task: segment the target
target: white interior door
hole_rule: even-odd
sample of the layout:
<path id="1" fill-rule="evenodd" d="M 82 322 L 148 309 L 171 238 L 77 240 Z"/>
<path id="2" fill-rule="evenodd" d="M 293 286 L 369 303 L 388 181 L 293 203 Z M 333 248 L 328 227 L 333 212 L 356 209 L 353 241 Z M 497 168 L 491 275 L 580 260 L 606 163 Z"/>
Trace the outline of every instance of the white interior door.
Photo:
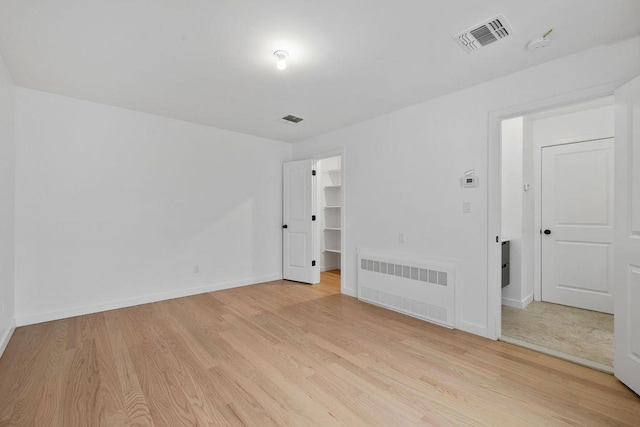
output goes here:
<path id="1" fill-rule="evenodd" d="M 315 160 L 302 160 L 284 163 L 283 226 L 283 275 L 284 279 L 314 284 L 319 283 L 320 279 L 320 269 L 317 256 L 319 251 L 316 226 L 317 222 L 313 220 L 316 204 L 316 187 Z"/>
<path id="2" fill-rule="evenodd" d="M 614 370 L 616 377 L 640 395 L 640 76 L 620 88 L 615 93 L 616 146 L 615 151 L 616 202 L 615 224 L 615 287 Z"/>
<path id="3" fill-rule="evenodd" d="M 613 138 L 599 140 L 547 147 L 542 149 L 542 274 L 542 300 L 565 305 L 613 314 L 613 185 L 614 173 Z"/>

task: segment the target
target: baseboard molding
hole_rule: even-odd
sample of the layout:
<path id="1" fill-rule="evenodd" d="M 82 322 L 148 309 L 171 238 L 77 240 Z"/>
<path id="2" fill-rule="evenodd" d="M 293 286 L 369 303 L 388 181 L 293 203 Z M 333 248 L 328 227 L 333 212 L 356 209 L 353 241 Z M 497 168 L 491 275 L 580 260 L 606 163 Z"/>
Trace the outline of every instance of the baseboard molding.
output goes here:
<path id="1" fill-rule="evenodd" d="M 16 327 L 14 322 L 16 321 L 12 322 L 10 326 L 5 332 L 1 338 L 0 336 L 0 356 L 1 358 L 9 342 Z"/>
<path id="2" fill-rule="evenodd" d="M 551 349 L 546 348 L 538 345 L 525 342 L 516 338 L 501 336 L 499 340 L 504 342 L 522 347 L 574 363 L 583 366 L 610 374 L 614 374 L 612 367 L 575 356 L 571 355 Z"/>
<path id="3" fill-rule="evenodd" d="M 341 290 L 342 294 L 347 295 L 352 297 L 357 298 L 357 290 L 355 289 L 345 288 Z"/>
<path id="4" fill-rule="evenodd" d="M 324 272 L 334 270 L 339 270 L 340 268 L 340 264 L 338 264 L 336 265 L 326 266 L 322 267 L 321 272 Z"/>
<path id="5" fill-rule="evenodd" d="M 238 287 L 245 286 L 282 279 L 282 275 L 271 275 L 267 276 L 246 279 L 235 281 L 225 282 L 161 293 L 142 296 L 109 302 L 65 309 L 48 312 L 16 317 L 15 322 L 15 326 L 22 326 L 79 316 L 155 302 L 200 294 L 205 293 Z"/>
<path id="6" fill-rule="evenodd" d="M 528 295 L 528 296 L 521 300 L 503 297 L 502 300 L 502 305 L 503 305 L 516 308 L 521 309 L 525 308 L 527 305 L 533 301 L 533 294 Z"/>
<path id="7" fill-rule="evenodd" d="M 484 325 L 480 325 L 464 321 L 462 321 L 458 324 L 456 324 L 455 329 L 456 329 L 487 338 L 488 336 L 488 328 Z"/>

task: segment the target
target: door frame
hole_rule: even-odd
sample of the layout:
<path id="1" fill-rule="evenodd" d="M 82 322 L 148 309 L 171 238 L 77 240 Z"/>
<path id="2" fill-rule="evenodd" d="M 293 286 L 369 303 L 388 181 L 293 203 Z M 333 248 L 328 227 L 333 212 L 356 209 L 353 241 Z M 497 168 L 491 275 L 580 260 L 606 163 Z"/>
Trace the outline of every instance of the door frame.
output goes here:
<path id="1" fill-rule="evenodd" d="M 330 150 L 314 154 L 311 158 L 317 161 L 333 157 L 340 156 L 341 158 L 341 216 L 341 242 L 340 265 L 341 272 L 340 276 L 341 292 L 342 293 L 355 297 L 358 295 L 352 294 L 346 286 L 346 279 L 349 268 L 346 262 L 347 243 L 346 236 L 347 232 L 346 227 L 346 223 L 347 199 L 346 194 L 348 193 L 347 188 L 347 181 L 345 171 L 345 164 L 346 166 L 345 155 L 346 149 L 343 147 L 336 149 Z M 320 190 L 318 189 L 318 194 Z"/>
<path id="2" fill-rule="evenodd" d="M 521 104 L 489 112 L 488 119 L 487 208 L 487 337 L 496 341 L 501 336 L 502 300 L 501 275 L 501 247 L 500 242 L 502 224 L 501 213 L 502 195 L 501 180 L 502 170 L 501 151 L 502 139 L 501 125 L 503 120 L 532 114 L 613 95 L 616 88 L 624 84 L 623 80 L 610 83 Z M 534 235 L 534 242 L 540 237 Z M 533 247 L 540 248 L 539 243 Z M 540 257 L 538 252 L 538 263 Z"/>

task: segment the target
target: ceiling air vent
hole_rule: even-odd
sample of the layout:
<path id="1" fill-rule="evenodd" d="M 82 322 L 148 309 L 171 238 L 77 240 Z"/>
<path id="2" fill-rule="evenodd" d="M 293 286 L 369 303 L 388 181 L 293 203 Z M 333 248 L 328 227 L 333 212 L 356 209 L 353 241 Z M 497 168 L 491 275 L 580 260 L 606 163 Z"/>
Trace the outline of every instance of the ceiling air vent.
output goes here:
<path id="1" fill-rule="evenodd" d="M 459 34 L 454 36 L 453 39 L 466 51 L 470 53 L 499 40 L 508 37 L 513 32 L 503 15 L 499 15 L 485 22 L 474 26 Z"/>
<path id="2" fill-rule="evenodd" d="M 283 121 L 291 123 L 296 124 L 304 120 L 302 118 L 292 115 L 288 115 L 283 117 L 282 118 Z"/>

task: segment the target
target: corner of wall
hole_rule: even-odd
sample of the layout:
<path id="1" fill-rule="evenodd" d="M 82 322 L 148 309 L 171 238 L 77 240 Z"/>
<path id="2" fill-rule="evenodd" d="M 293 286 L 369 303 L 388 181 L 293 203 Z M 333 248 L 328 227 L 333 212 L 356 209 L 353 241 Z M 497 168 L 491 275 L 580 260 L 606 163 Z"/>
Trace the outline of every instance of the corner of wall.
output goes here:
<path id="1" fill-rule="evenodd" d="M 15 229 L 15 168 L 16 164 L 15 155 L 15 86 L 10 72 L 0 54 L 0 199 L 2 203 L 0 207 L 0 230 L 4 236 L 0 241 L 0 357 L 6 347 L 15 327 L 15 241 L 14 237 Z"/>
<path id="2" fill-rule="evenodd" d="M 1 358 L 15 330 L 15 321 L 12 321 L 9 326 L 2 334 L 0 337 L 0 358 Z"/>

